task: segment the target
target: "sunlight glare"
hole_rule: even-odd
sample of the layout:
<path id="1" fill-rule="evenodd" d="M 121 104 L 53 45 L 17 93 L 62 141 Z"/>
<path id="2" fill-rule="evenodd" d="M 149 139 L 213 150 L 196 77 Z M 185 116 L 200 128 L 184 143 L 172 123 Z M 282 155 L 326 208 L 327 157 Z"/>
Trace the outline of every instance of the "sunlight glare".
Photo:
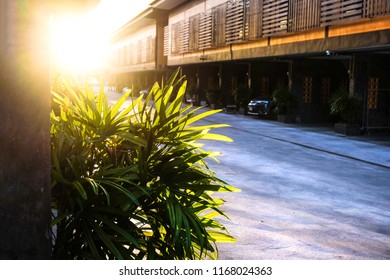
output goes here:
<path id="1" fill-rule="evenodd" d="M 53 18 L 51 24 L 51 32 L 50 37 L 52 62 L 54 67 L 73 74 L 86 74 L 95 71 L 103 70 L 106 65 L 109 55 L 109 48 L 110 38 L 113 32 L 118 28 L 147 7 L 151 0 L 102 0 L 96 8 L 89 14 L 83 15 L 77 14 Z"/>
<path id="2" fill-rule="evenodd" d="M 53 22 L 51 38 L 52 52 L 52 58 L 53 64 L 63 70 L 77 74 L 95 70 L 103 66 L 106 59 L 106 52 L 108 44 L 107 36 L 99 36 L 96 31 L 97 27 L 98 26 L 90 27 L 86 20 L 79 18 L 66 18 Z"/>

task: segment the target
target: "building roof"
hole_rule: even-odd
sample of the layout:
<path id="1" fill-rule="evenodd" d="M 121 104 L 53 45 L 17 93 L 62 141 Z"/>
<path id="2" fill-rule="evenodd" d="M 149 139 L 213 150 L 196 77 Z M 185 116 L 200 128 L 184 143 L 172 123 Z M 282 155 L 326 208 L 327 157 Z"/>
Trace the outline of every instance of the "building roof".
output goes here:
<path id="1" fill-rule="evenodd" d="M 180 5 L 186 2 L 190 2 L 187 0 L 154 0 L 156 1 L 152 1 L 149 5 L 152 7 L 157 8 L 163 10 L 167 10 L 165 11 L 171 10 Z"/>
<path id="2" fill-rule="evenodd" d="M 133 31 L 145 26 L 153 24 L 158 20 L 167 19 L 167 14 L 168 16 L 169 11 L 185 3 L 190 1 L 188 0 L 156 0 L 151 2 L 147 8 L 129 21 L 117 30 L 114 35 L 113 38 L 114 41 L 126 36 Z"/>

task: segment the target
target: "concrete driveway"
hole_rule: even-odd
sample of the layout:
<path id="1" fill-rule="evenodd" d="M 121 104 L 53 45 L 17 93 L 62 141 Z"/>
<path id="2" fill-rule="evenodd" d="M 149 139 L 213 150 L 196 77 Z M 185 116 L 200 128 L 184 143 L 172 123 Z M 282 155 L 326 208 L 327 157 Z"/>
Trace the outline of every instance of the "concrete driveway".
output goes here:
<path id="1" fill-rule="evenodd" d="M 243 190 L 239 193 L 218 194 L 227 201 L 224 208 L 231 220 L 223 222 L 231 234 L 237 238 L 237 243 L 229 244 L 219 244 L 219 259 L 272 259 L 283 260 L 306 259 L 390 259 L 390 137 L 343 137 L 335 134 L 330 128 L 287 125 L 271 121 L 262 121 L 253 117 L 222 113 L 208 118 L 206 122 L 231 124 L 231 128 L 224 128 L 217 131 L 233 138 L 234 143 L 206 142 L 206 150 L 221 151 L 220 163 L 209 162 L 211 169 L 216 170 L 217 176 Z"/>

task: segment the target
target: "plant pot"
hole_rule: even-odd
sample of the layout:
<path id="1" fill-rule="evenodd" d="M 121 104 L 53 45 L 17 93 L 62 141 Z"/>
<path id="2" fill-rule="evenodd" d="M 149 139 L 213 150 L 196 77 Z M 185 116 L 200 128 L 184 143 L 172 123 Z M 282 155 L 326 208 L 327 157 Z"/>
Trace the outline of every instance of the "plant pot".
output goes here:
<path id="1" fill-rule="evenodd" d="M 236 113 L 236 105 L 227 105 L 225 109 L 225 112 L 230 113 Z"/>
<path id="2" fill-rule="evenodd" d="M 361 130 L 359 126 L 360 125 L 341 123 L 336 123 L 335 126 L 335 131 L 336 133 L 348 136 L 352 136 L 361 135 Z"/>
<path id="3" fill-rule="evenodd" d="M 295 117 L 294 115 L 286 114 L 288 115 L 284 114 L 278 114 L 277 116 L 277 120 L 278 122 L 287 123 L 294 123 L 295 121 Z"/>

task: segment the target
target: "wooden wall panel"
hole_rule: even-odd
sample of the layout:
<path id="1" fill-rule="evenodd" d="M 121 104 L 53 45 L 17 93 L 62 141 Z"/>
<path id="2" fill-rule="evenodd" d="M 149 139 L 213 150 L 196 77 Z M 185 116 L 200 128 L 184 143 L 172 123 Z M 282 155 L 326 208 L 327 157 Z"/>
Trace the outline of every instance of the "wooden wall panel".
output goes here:
<path id="1" fill-rule="evenodd" d="M 262 24 L 263 30 L 263 35 L 268 36 L 266 35 L 278 34 L 287 32 L 288 14 L 288 10 L 289 0 L 263 0 L 263 20 Z"/>
<path id="2" fill-rule="evenodd" d="M 328 25 L 337 24 L 358 19 L 362 18 L 363 14 L 363 0 L 322 0 L 321 3 L 321 25 L 325 26 Z"/>
<path id="3" fill-rule="evenodd" d="M 289 11 L 289 17 L 288 31 L 291 32 L 303 31 L 320 26 L 320 19 L 321 5 L 320 0 L 290 0 Z"/>

